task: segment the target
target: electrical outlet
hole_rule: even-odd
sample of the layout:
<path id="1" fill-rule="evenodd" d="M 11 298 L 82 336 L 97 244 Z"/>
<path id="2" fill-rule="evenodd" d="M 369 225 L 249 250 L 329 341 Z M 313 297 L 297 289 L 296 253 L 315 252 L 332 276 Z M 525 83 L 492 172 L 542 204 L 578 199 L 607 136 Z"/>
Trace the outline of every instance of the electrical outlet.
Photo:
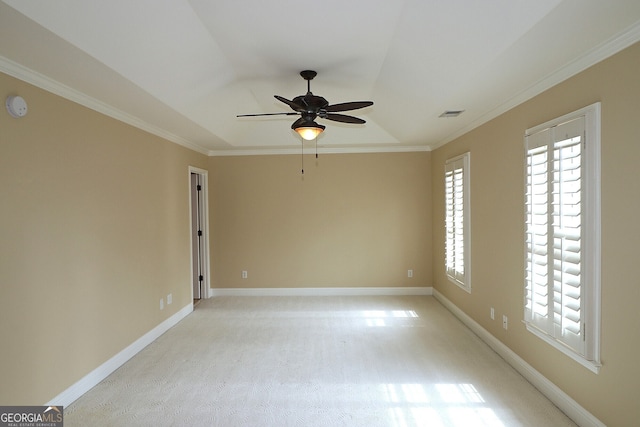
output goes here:
<path id="1" fill-rule="evenodd" d="M 410 268 L 407 272 L 407 276 L 408 278 L 412 278 L 413 276 L 413 270 L 411 269 Z"/>
<path id="2" fill-rule="evenodd" d="M 247 279 L 248 277 L 248 272 L 245 270 L 243 270 L 241 275 L 242 279 Z"/>
<path id="3" fill-rule="evenodd" d="M 508 320 L 506 315 L 503 315 L 503 329 L 507 330 L 508 328 Z"/>
<path id="4" fill-rule="evenodd" d="M 171 293 L 167 295 L 167 305 L 172 304 L 172 295 Z"/>
<path id="5" fill-rule="evenodd" d="M 161 297 L 160 302 L 159 307 L 160 305 L 160 310 L 163 310 L 164 308 L 164 299 L 162 298 Z"/>
<path id="6" fill-rule="evenodd" d="M 491 320 L 495 320 L 495 311 L 493 307 L 491 307 L 490 310 L 490 316 Z"/>

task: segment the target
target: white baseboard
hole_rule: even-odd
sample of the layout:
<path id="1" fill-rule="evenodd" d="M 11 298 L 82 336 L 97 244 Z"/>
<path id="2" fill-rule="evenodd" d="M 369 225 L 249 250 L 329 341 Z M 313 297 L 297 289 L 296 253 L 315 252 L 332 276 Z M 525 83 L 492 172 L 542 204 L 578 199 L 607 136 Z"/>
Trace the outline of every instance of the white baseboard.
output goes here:
<path id="1" fill-rule="evenodd" d="M 155 340 L 193 311 L 193 303 L 186 306 L 137 340 L 91 372 L 48 402 L 43 405 L 47 406 L 58 405 L 67 406 L 69 405 L 104 379 Z"/>
<path id="2" fill-rule="evenodd" d="M 536 370 L 524 360 L 475 321 L 444 296 L 436 290 L 433 290 L 434 297 L 456 316 L 499 355 L 559 408 L 570 418 L 579 425 L 583 427 L 607 427 L 603 423 L 594 416 L 553 383 Z"/>
<path id="3" fill-rule="evenodd" d="M 343 287 L 317 287 L 315 288 L 210 288 L 210 295 L 213 297 L 228 296 L 373 296 L 418 295 L 432 295 L 433 287 L 351 287 L 347 288 Z"/>
<path id="4" fill-rule="evenodd" d="M 211 296 L 330 296 L 423 295 L 432 295 L 448 309 L 548 398 L 579 425 L 585 427 L 606 427 L 603 423 L 531 366 L 456 306 L 443 295 L 431 287 L 369 287 L 367 288 L 225 288 L 211 289 Z M 193 305 L 189 304 L 147 333 L 44 405 L 69 405 L 92 388 L 193 311 Z"/>

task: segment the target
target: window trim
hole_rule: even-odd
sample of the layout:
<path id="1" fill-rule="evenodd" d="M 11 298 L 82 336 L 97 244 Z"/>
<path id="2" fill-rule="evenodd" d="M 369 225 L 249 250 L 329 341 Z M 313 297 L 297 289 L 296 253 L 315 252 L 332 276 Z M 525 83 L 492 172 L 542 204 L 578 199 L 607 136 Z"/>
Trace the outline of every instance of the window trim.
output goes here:
<path id="1" fill-rule="evenodd" d="M 453 283 L 465 291 L 471 294 L 471 253 L 470 249 L 471 243 L 470 221 L 471 217 L 470 210 L 470 151 L 446 160 L 445 163 L 445 259 L 445 273 L 449 281 Z M 461 280 L 450 274 L 447 268 L 447 254 L 446 250 L 447 234 L 447 227 L 446 223 L 447 213 L 447 205 L 446 196 L 447 192 L 446 183 L 446 176 L 448 172 L 452 170 L 453 165 L 458 162 L 462 162 L 463 178 L 463 182 L 462 186 L 463 190 L 463 247 L 464 273 Z"/>
<path id="2" fill-rule="evenodd" d="M 600 357 L 601 327 L 601 197 L 600 187 L 601 167 L 600 149 L 601 141 L 601 104 L 598 102 L 591 105 L 526 130 L 524 138 L 524 164 L 527 165 L 527 140 L 529 136 L 580 117 L 585 117 L 585 130 L 583 143 L 585 160 L 584 165 L 584 173 L 585 199 L 583 203 L 585 215 L 584 228 L 585 249 L 583 255 L 585 285 L 580 284 L 585 300 L 584 308 L 585 314 L 580 318 L 585 327 L 582 332 L 585 343 L 585 355 L 580 354 L 568 346 L 559 341 L 527 320 L 526 311 L 526 291 L 523 300 L 524 321 L 527 330 L 593 372 L 597 374 L 601 366 Z M 527 191 L 527 172 L 525 167 L 524 179 L 525 195 Z M 525 252 L 525 266 L 528 252 L 526 238 L 524 245 Z"/>

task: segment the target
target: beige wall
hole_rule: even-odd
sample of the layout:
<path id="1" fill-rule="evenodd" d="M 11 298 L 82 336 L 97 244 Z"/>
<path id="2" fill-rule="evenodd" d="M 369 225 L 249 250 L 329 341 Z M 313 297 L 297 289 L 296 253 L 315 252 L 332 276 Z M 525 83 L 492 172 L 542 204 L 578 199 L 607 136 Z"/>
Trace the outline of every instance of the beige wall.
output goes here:
<path id="1" fill-rule="evenodd" d="M 21 119 L 10 118 L 3 104 L 0 110 L 0 376 L 0 402 L 4 405 L 44 404 L 189 303 L 191 298 L 189 240 L 188 165 L 206 167 L 206 157 L 136 129 L 0 73 L 0 98 L 18 94 L 28 100 L 29 114 Z M 160 311 L 159 300 L 173 293 L 173 304 Z"/>
<path id="2" fill-rule="evenodd" d="M 313 155 L 305 156 L 305 175 L 300 174 L 301 156 L 212 157 L 210 161 L 212 252 L 211 250 L 212 288 L 289 287 L 366 287 L 431 286 L 431 195 L 430 152 L 414 153 L 321 155 L 317 161 Z M 414 278 L 407 278 L 407 269 L 414 269 Z M 241 270 L 248 270 L 248 279 L 241 279 Z"/>
<path id="3" fill-rule="evenodd" d="M 612 426 L 636 426 L 640 415 L 638 400 L 640 372 L 637 356 L 640 352 L 640 309 L 640 285 L 637 272 L 640 229 L 638 218 L 640 210 L 638 159 L 640 155 L 640 142 L 637 125 L 640 114 L 640 43 L 568 80 L 432 153 L 434 256 L 434 287 L 545 376 L 606 424 Z M 526 129 L 596 102 L 602 102 L 602 178 L 602 339 L 601 352 L 603 366 L 598 376 L 571 360 L 526 331 L 523 324 L 524 216 L 523 200 L 524 174 L 523 134 Z M 443 267 L 443 220 L 443 175 L 445 159 L 466 151 L 471 151 L 471 174 L 472 294 L 467 294 L 448 282 Z M 501 328 L 502 313 L 510 318 L 508 331 Z M 496 321 L 489 320 L 490 306 L 496 308 Z"/>
<path id="4" fill-rule="evenodd" d="M 133 128 L 0 73 L 0 96 L 19 94 L 29 101 L 29 116 L 16 120 L 0 109 L 0 371 L 2 404 L 38 404 L 48 401 L 190 302 L 189 224 L 187 167 L 191 165 L 210 170 L 212 287 L 433 286 L 607 425 L 632 425 L 640 416 L 636 395 L 640 372 L 635 356 L 640 353 L 640 319 L 636 245 L 640 240 L 637 160 L 640 156 L 636 122 L 640 112 L 640 43 L 510 111 L 432 153 L 321 155 L 319 161 L 307 155 L 304 177 L 300 175 L 299 156 L 219 157 L 208 158 Z M 523 292 L 523 130 L 597 101 L 602 101 L 602 370 L 597 376 L 527 333 L 521 323 Z M 472 294 L 464 293 L 445 279 L 443 267 L 443 168 L 446 158 L 471 150 L 472 222 Z M 511 319 L 508 332 L 488 317 L 490 306 Z M 171 292 L 175 302 L 160 312 L 159 300 Z M 414 279 L 406 278 L 406 269 L 414 269 Z M 249 271 L 249 279 L 240 279 L 241 270 Z"/>

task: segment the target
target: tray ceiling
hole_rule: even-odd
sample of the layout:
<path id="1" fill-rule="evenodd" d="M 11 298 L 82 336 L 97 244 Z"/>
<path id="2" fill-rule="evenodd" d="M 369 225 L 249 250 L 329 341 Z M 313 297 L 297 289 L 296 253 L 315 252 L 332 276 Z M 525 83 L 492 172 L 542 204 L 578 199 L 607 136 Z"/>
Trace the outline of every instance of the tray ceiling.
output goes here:
<path id="1" fill-rule="evenodd" d="M 403 1 L 337 0 L 311 2 L 296 0 L 273 0 L 269 1 L 153 0 L 90 2 L 83 0 L 32 1 L 4 0 L 0 1 L 0 70 L 168 139 L 210 155 L 261 154 L 299 152 L 300 138 L 289 128 L 296 116 L 237 118 L 236 114 L 286 112 L 292 110 L 274 98 L 275 94 L 291 99 L 306 92 L 306 83 L 297 73 L 308 68 L 319 72 L 311 86 L 313 93 L 324 97 L 331 103 L 365 100 L 374 100 L 374 106 L 347 113 L 366 119 L 364 126 L 317 120 L 328 127 L 317 141 L 322 152 L 430 151 L 640 39 L 640 1 L 564 0 Z M 439 117 L 446 111 L 465 111 L 457 117 Z"/>

